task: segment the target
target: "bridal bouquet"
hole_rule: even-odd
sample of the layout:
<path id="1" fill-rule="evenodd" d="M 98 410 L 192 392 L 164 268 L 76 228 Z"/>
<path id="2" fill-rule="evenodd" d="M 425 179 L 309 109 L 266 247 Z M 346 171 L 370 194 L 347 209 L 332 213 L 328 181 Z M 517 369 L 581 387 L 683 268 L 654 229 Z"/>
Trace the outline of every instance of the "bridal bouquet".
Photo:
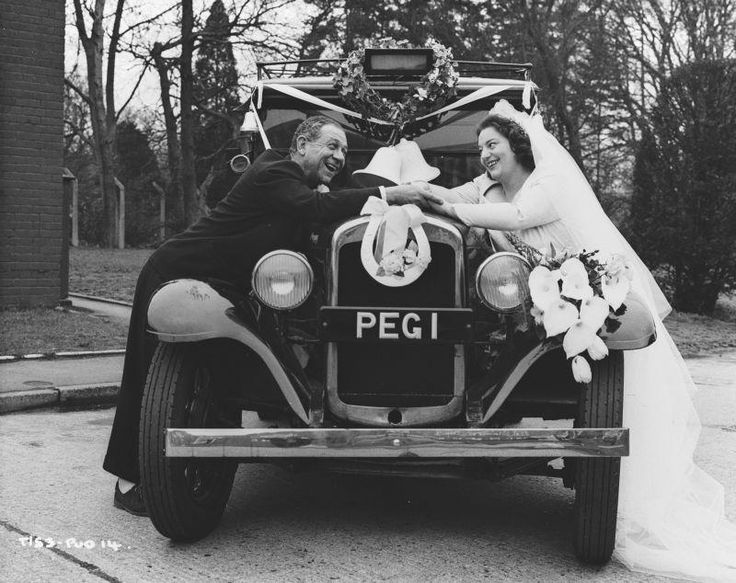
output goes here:
<path id="1" fill-rule="evenodd" d="M 631 267 L 621 255 L 614 255 L 602 262 L 598 251 L 573 253 L 565 251 L 558 254 L 551 244 L 549 253 L 539 254 L 536 258 L 536 265 L 529 275 L 529 286 L 533 305 L 531 311 L 537 325 L 542 326 L 547 339 L 560 338 L 567 358 L 572 358 L 572 370 L 576 382 L 589 383 L 592 378 L 591 368 L 583 353 L 593 360 L 599 360 L 608 356 L 608 350 L 601 337 L 602 333 L 615 331 L 621 324 L 615 319 L 627 310 L 624 302 L 629 292 L 633 273 Z"/>

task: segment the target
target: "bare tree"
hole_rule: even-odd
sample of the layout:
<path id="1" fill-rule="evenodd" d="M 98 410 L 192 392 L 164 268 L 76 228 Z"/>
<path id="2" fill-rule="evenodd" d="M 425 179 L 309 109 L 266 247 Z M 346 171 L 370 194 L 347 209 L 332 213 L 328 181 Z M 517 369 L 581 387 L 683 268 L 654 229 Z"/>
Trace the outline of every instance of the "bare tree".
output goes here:
<path id="1" fill-rule="evenodd" d="M 105 41 L 104 18 L 105 0 L 95 0 L 94 6 L 83 5 L 81 0 L 73 0 L 76 28 L 86 56 L 88 93 L 70 79 L 65 80 L 66 84 L 78 93 L 89 106 L 94 138 L 94 149 L 103 196 L 105 244 L 111 247 L 115 244 L 115 219 L 116 197 L 114 177 L 116 114 L 114 96 L 115 63 L 120 35 L 120 26 L 125 0 L 117 0 L 112 29 L 107 49 L 105 78 L 103 81 L 103 60 L 105 56 Z"/>
<path id="2" fill-rule="evenodd" d="M 626 61 L 628 75 L 619 86 L 619 97 L 638 128 L 647 127 L 649 114 L 660 92 L 662 84 L 676 69 L 691 62 L 700 62 L 733 58 L 736 54 L 736 0 L 610 0 L 611 11 L 608 24 L 609 42 Z"/>
<path id="3" fill-rule="evenodd" d="M 182 44 L 180 62 L 181 91 L 180 96 L 181 122 L 181 148 L 182 160 L 181 175 L 184 217 L 185 224 L 190 224 L 200 217 L 203 211 L 203 205 L 198 201 L 195 162 L 194 131 L 193 96 L 194 86 L 192 70 L 192 59 L 194 48 L 193 13 L 192 0 L 182 0 L 182 13 L 181 36 Z"/>
<path id="4" fill-rule="evenodd" d="M 202 186 L 197 183 L 195 158 L 194 131 L 198 113 L 213 113 L 194 96 L 193 57 L 203 41 L 206 34 L 203 20 L 200 15 L 194 13 L 192 0 L 172 0 L 169 5 L 137 30 L 137 37 L 126 45 L 125 50 L 145 65 L 154 66 L 159 79 L 161 100 L 168 152 L 169 185 L 168 190 L 175 216 L 173 223 L 174 230 L 180 230 L 195 221 L 205 211 Z M 256 2 L 239 0 L 230 6 L 228 35 L 233 45 L 238 46 L 250 53 L 250 60 L 254 61 L 266 54 L 291 58 L 297 50 L 297 42 L 289 40 L 289 34 L 275 34 L 276 31 L 292 32 L 278 22 L 283 10 L 295 0 L 260 0 Z M 159 33 L 154 44 L 147 41 L 152 35 L 146 33 L 157 28 Z"/>
<path id="5" fill-rule="evenodd" d="M 151 49 L 151 56 L 159 78 L 161 101 L 166 131 L 166 140 L 169 177 L 168 186 L 168 195 L 172 200 L 174 208 L 174 213 L 178 218 L 184 215 L 183 204 L 181 173 L 182 158 L 178 133 L 178 123 L 172 99 L 172 93 L 170 73 L 174 66 L 171 59 L 164 58 L 164 52 L 171 46 L 156 42 Z"/>

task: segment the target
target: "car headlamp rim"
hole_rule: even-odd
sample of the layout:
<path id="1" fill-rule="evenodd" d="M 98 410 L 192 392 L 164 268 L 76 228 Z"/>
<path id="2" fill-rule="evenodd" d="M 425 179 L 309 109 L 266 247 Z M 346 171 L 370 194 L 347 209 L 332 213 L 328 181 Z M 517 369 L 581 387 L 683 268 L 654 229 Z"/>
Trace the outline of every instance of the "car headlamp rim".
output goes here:
<path id="1" fill-rule="evenodd" d="M 519 310 L 520 305 L 509 308 L 501 308 L 487 301 L 486 297 L 482 291 L 481 286 L 481 275 L 487 265 L 501 257 L 510 256 L 521 261 L 527 268 L 531 272 L 532 267 L 528 260 L 518 253 L 506 251 L 501 251 L 492 254 L 481 263 L 477 269 L 475 275 L 475 291 L 482 304 L 489 309 L 496 312 L 507 314 L 515 312 Z M 528 285 L 528 278 L 523 284 Z"/>
<path id="2" fill-rule="evenodd" d="M 278 249 L 267 253 L 260 258 L 255 265 L 252 271 L 251 282 L 251 289 L 260 303 L 271 309 L 279 311 L 288 311 L 293 310 L 304 304 L 311 294 L 314 282 L 314 272 L 312 267 L 304 254 L 290 250 L 284 249 Z M 299 302 L 287 307 L 283 307 L 275 306 L 265 300 L 258 292 L 256 282 L 259 271 L 263 264 L 271 258 L 280 255 L 286 255 L 297 259 L 306 269 L 309 279 L 309 288 L 307 292 Z"/>

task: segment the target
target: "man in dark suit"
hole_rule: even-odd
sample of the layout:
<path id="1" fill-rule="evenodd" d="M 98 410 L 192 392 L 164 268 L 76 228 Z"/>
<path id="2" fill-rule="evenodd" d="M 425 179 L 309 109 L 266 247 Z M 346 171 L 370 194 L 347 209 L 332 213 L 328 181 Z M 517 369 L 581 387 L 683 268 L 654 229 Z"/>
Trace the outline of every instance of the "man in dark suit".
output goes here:
<path id="1" fill-rule="evenodd" d="M 304 120 L 295 131 L 288 158 L 270 149 L 260 155 L 209 215 L 201 219 L 185 232 L 170 239 L 154 252 L 144 266 L 138 280 L 132 309 L 120 395 L 103 468 L 119 477 L 115 490 L 114 505 L 137 515 L 147 514 L 139 486 L 138 449 L 138 430 L 143 388 L 156 343 L 155 338 L 146 331 L 148 304 L 152 295 L 163 282 L 181 278 L 214 279 L 226 281 L 243 290 L 249 289 L 252 270 L 259 258 L 270 251 L 281 248 L 300 249 L 308 224 L 330 222 L 356 215 L 370 196 L 380 196 L 390 203 L 415 203 L 426 207 L 428 201 L 441 203 L 441 199 L 431 194 L 427 185 L 420 183 L 398 186 L 358 188 L 324 192 L 324 188 L 344 167 L 347 151 L 347 138 L 341 127 L 334 121 L 321 115 Z"/>

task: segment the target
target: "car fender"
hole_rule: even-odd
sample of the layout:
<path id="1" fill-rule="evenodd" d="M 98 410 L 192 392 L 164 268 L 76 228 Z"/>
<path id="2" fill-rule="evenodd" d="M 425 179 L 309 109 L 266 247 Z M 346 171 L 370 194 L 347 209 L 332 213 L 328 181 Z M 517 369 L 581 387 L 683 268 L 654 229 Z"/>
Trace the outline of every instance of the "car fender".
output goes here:
<path id="1" fill-rule="evenodd" d="M 641 296 L 631 291 L 625 301 L 626 308 L 624 314 L 615 318 L 619 325 L 615 330 L 610 332 L 605 329 L 601 335 L 607 347 L 613 350 L 634 350 L 644 348 L 652 344 L 657 338 L 655 323 L 651 312 Z"/>
<path id="2" fill-rule="evenodd" d="M 623 314 L 615 318 L 618 324 L 614 331 L 605 331 L 600 334 L 609 350 L 634 350 L 644 348 L 652 344 L 656 339 L 655 323 L 651 313 L 641 296 L 632 292 L 626 297 L 626 309 Z M 527 349 L 519 354 L 514 364 L 500 381 L 495 384 L 489 406 L 485 411 L 482 418 L 482 423 L 486 424 L 502 405 L 519 383 L 524 376 L 541 357 L 552 351 L 563 350 L 561 342 L 540 342 L 532 343 Z"/>
<path id="3" fill-rule="evenodd" d="M 260 357 L 268 368 L 290 406 L 305 423 L 309 424 L 309 417 L 288 372 L 267 343 L 244 322 L 237 317 L 234 305 L 211 286 L 204 282 L 191 279 L 180 279 L 166 283 L 154 293 L 149 303 L 147 316 L 150 330 L 160 340 L 166 342 L 195 342 L 216 338 L 229 338 L 244 344 Z"/>

